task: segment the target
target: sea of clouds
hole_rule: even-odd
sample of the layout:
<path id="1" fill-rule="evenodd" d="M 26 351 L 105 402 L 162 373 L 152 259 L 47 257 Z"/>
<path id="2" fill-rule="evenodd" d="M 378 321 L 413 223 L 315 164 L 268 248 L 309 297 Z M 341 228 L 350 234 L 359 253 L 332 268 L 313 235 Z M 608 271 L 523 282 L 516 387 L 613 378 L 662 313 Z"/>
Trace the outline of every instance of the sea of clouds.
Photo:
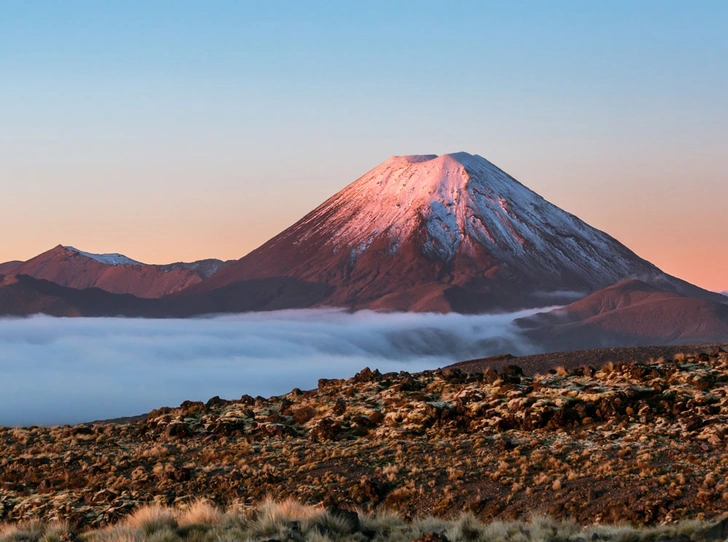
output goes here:
<path id="1" fill-rule="evenodd" d="M 440 367 L 458 361 L 508 352 L 515 354 L 528 354 L 534 349 L 520 337 L 512 320 L 538 312 L 532 311 L 495 315 L 481 315 L 350 312 L 324 309 L 255 313 L 191 319 L 57 318 L 42 316 L 20 319 L 0 319 L 0 425 L 66 424 L 135 415 L 163 406 L 176 406 L 185 400 L 206 400 L 215 395 L 232 400 L 244 394 L 267 396 L 285 394 L 295 387 L 307 390 L 316 386 L 319 378 L 348 378 L 367 366 L 384 372 L 405 370 L 411 372 Z"/>

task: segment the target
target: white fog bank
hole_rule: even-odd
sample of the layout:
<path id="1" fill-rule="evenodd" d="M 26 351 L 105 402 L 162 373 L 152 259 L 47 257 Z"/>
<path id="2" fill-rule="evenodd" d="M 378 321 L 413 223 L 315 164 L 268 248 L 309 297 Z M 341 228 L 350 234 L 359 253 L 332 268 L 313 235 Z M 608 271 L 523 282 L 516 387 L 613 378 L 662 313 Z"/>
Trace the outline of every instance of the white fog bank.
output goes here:
<path id="1" fill-rule="evenodd" d="M 0 425 L 65 424 L 141 414 L 162 406 L 176 406 L 185 400 L 206 400 L 213 396 L 234 400 L 244 394 L 267 396 L 285 394 L 295 387 L 305 389 L 315 388 L 318 378 L 349 378 L 366 366 L 384 372 L 405 370 L 412 372 L 444 366 L 457 361 L 508 352 L 515 354 L 530 353 L 533 349 L 518 336 L 512 321 L 538 311 L 496 315 L 422 314 L 409 313 L 385 314 L 366 311 L 354 313 L 325 309 L 270 312 L 180 320 L 101 318 L 56 318 L 40 316 L 23 319 L 0 319 Z"/>

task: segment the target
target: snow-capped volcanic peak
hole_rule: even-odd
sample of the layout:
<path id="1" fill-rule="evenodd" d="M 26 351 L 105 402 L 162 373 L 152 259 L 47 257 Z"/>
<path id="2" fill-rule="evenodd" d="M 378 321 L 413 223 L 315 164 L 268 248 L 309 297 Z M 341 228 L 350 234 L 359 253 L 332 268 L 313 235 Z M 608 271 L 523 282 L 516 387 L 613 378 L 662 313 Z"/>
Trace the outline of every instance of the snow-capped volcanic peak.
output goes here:
<path id="1" fill-rule="evenodd" d="M 615 279 L 656 269 L 612 238 L 546 201 L 482 157 L 462 152 L 454 154 L 392 157 L 351 184 L 307 216 L 295 228 L 299 243 L 324 230 L 331 233 L 328 243 L 335 252 L 348 250 L 352 264 L 377 240 L 385 240 L 391 254 L 395 254 L 399 246 L 417 232 L 427 232 L 421 247 L 422 254 L 431 259 L 448 263 L 459 254 L 472 255 L 480 246 L 497 259 L 541 273 L 561 274 L 565 268 L 581 275 L 598 274 L 602 279 L 607 272 Z"/>
<path id="2" fill-rule="evenodd" d="M 452 209 L 469 178 L 463 164 L 471 156 L 464 153 L 450 155 L 420 155 L 392 157 L 344 189 L 308 216 L 306 222 L 316 223 L 321 215 L 332 214 L 329 219 L 341 224 L 330 243 L 336 248 L 351 247 L 354 254 L 364 251 L 376 236 L 385 235 L 391 239 L 391 252 L 395 252 L 398 244 L 420 226 L 413 218 L 422 216 L 426 218 L 429 234 L 445 246 L 457 247 L 462 237 L 462 230 Z M 317 232 L 315 228 L 303 236 L 313 235 Z"/>
<path id="3" fill-rule="evenodd" d="M 480 312 L 569 303 L 574 299 L 629 278 L 663 282 L 670 291 L 695 289 L 668 276 L 616 240 L 553 205 L 480 156 L 461 153 L 442 155 L 394 156 L 354 181 L 281 233 L 187 292 L 198 294 L 224 293 L 226 300 L 231 290 L 249 285 L 275 284 L 274 307 L 283 307 L 285 298 L 298 307 L 301 299 L 315 299 L 318 305 L 384 310 Z"/>
<path id="4" fill-rule="evenodd" d="M 146 264 L 136 261 L 121 254 L 116 253 L 100 254 L 89 253 L 82 251 L 70 246 L 64 246 L 63 248 L 67 250 L 92 259 L 106 265 L 116 266 L 125 265 L 146 265 Z"/>

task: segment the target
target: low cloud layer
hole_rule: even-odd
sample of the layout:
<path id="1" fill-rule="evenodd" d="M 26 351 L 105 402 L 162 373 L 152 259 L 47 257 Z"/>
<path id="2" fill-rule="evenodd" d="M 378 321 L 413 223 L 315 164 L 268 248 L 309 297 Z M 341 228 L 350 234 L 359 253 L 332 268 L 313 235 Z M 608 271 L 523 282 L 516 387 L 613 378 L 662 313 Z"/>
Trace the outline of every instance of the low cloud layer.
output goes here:
<path id="1" fill-rule="evenodd" d="M 161 406 L 177 406 L 184 400 L 205 400 L 216 395 L 233 400 L 244 394 L 268 396 L 282 394 L 296 387 L 304 389 L 315 387 L 319 378 L 349 377 L 366 366 L 383 372 L 404 370 L 412 372 L 440 367 L 457 361 L 506 352 L 525 354 L 533 349 L 516 333 L 513 320 L 537 311 L 498 315 L 383 314 L 364 311 L 353 314 L 335 310 L 299 310 L 180 320 L 158 320 L 103 318 L 61 318 L 0 319 L 0 425 L 65 424 L 139 414 Z"/>

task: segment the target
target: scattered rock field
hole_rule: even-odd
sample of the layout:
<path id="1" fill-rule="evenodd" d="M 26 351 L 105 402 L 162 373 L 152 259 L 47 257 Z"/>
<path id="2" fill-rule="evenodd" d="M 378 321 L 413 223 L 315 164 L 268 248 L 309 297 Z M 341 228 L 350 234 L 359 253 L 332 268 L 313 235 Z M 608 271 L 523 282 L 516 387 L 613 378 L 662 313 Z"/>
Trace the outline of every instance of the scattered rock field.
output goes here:
<path id="1" fill-rule="evenodd" d="M 577 365 L 525 376 L 517 361 L 493 371 L 467 372 L 454 368 L 417 373 L 381 373 L 365 369 L 349 380 L 321 380 L 317 389 L 268 398 L 247 396 L 231 401 L 215 398 L 152 411 L 141 421 L 52 427 L 0 428 L 0 521 L 63 520 L 79 531 L 114 524 L 143 504 L 178 506 L 203 498 L 227 507 L 250 510 L 268 498 L 371 512 L 390 510 L 407 519 L 424 516 L 457 517 L 468 511 L 482 521 L 523 519 L 535 513 L 585 524 L 627 522 L 638 524 L 674 523 L 686 519 L 710 520 L 728 511 L 728 352 L 716 347 L 706 351 L 594 367 Z"/>

